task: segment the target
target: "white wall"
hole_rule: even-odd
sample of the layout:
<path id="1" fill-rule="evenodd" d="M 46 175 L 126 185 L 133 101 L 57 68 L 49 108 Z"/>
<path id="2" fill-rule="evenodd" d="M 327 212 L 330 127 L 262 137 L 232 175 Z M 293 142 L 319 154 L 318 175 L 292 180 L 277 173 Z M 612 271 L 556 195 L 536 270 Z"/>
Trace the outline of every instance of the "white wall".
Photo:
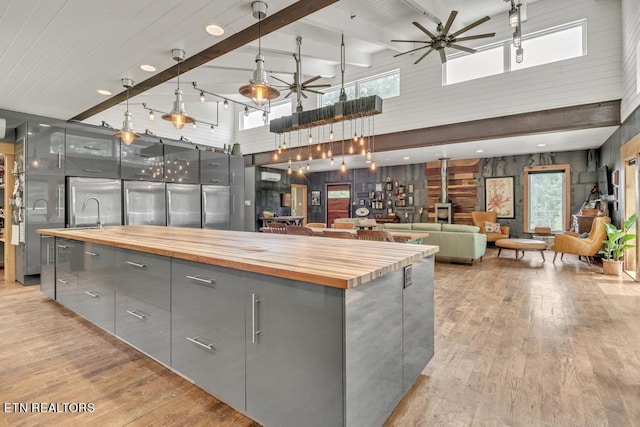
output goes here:
<path id="1" fill-rule="evenodd" d="M 374 67 L 354 71 L 347 68 L 346 82 L 401 68 L 401 97 L 384 100 L 383 113 L 375 118 L 376 134 L 381 134 L 458 122 L 616 99 L 622 98 L 621 78 L 621 1 L 581 0 L 565 2 L 551 0 L 532 3 L 528 8 L 528 21 L 522 25 L 525 34 L 587 17 L 588 56 L 442 87 L 442 70 L 438 56 L 434 52 L 417 65 L 412 64 L 419 57 L 411 54 L 394 59 L 390 51 L 381 52 L 374 57 Z M 274 138 L 266 127 L 237 133 L 237 139 L 242 145 L 244 154 L 274 149 Z M 470 31 L 467 35 L 496 31 L 496 37 L 492 41 L 508 40 L 513 36 L 505 13 Z M 317 108 L 315 100 L 306 100 L 305 109 Z M 476 41 L 478 45 L 487 44 L 487 39 Z M 340 80 L 338 76 L 331 84 L 338 85 Z M 635 4 L 639 0 L 623 0 Z"/>
<path id="2" fill-rule="evenodd" d="M 639 64 L 640 58 L 640 2 L 637 0 L 622 0 L 622 88 L 621 119 L 624 121 L 640 104 L 640 86 L 638 83 L 640 79 L 640 68 Z"/>

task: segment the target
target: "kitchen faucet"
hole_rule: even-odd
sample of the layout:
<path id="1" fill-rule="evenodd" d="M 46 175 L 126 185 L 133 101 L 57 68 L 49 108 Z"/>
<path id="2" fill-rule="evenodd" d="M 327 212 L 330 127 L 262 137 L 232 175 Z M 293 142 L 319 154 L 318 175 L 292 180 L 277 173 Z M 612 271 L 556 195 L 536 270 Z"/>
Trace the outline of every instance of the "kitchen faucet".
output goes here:
<path id="1" fill-rule="evenodd" d="M 99 229 L 103 228 L 101 220 L 101 205 L 100 201 L 97 197 L 91 196 L 85 199 L 83 203 L 82 210 L 83 212 L 85 209 L 88 201 L 91 200 L 95 200 L 97 204 L 97 228 Z"/>

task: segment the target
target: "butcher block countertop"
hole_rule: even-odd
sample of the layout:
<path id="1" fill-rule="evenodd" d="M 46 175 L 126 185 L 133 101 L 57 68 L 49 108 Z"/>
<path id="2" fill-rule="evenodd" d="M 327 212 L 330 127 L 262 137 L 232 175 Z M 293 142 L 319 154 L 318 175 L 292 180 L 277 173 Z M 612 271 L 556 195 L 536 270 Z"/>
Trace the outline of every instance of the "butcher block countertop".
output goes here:
<path id="1" fill-rule="evenodd" d="M 345 289 L 352 288 L 417 261 L 438 251 L 438 246 L 342 239 L 312 236 L 284 235 L 279 234 L 155 226 L 110 226 L 102 229 L 90 228 L 58 229 L 39 229 L 38 233 L 139 251 L 288 279 Z"/>

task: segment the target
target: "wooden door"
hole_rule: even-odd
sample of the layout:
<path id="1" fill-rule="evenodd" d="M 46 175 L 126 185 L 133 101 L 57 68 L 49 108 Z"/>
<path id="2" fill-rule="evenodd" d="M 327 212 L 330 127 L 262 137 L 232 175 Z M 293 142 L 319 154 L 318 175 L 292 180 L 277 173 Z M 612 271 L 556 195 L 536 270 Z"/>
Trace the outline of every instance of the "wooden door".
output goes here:
<path id="1" fill-rule="evenodd" d="M 327 198 L 327 223 L 330 228 L 336 218 L 350 218 L 351 188 L 351 184 L 327 184 L 326 190 Z"/>
<path id="2" fill-rule="evenodd" d="M 293 184 L 291 186 L 291 216 L 301 216 L 305 217 L 303 224 L 306 224 L 307 214 L 307 185 Z"/>

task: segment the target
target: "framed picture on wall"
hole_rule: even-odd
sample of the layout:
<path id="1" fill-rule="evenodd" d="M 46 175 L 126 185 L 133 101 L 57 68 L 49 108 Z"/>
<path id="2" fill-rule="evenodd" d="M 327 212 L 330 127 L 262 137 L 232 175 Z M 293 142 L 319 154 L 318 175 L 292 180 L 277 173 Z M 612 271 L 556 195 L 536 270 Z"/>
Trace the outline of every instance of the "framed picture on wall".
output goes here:
<path id="1" fill-rule="evenodd" d="M 409 194 L 413 194 L 414 192 L 414 185 L 415 184 L 412 183 L 408 184 L 408 192 Z"/>
<path id="2" fill-rule="evenodd" d="M 280 194 L 281 202 L 281 207 L 290 207 L 291 205 L 291 193 L 282 193 Z"/>
<path id="3" fill-rule="evenodd" d="M 320 206 L 321 204 L 321 191 L 319 190 L 312 190 L 311 193 L 311 206 Z"/>
<path id="4" fill-rule="evenodd" d="M 514 199 L 515 189 L 514 185 L 515 177 L 511 176 L 506 176 L 502 177 L 489 177 L 485 178 L 485 210 L 497 212 L 497 218 L 515 218 L 515 203 Z"/>

